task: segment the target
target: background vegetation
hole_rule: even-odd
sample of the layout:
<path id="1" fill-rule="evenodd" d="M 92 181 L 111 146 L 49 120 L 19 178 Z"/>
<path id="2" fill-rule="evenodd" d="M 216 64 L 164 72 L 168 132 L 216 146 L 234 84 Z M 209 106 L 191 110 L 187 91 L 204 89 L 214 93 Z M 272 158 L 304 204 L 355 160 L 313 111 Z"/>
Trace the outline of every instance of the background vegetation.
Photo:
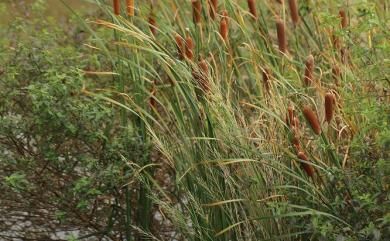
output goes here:
<path id="1" fill-rule="evenodd" d="M 250 1 L 133 1 L 105 1 L 95 0 L 92 15 L 64 0 L 62 6 L 68 7 L 72 17 L 62 24 L 41 14 L 47 8 L 45 1 L 36 1 L 29 10 L 35 18 L 16 17 L 0 33 L 0 211 L 4 225 L 0 223 L 0 239 L 51 240 L 60 231 L 73 231 L 60 238 L 71 240 L 384 240 L 390 239 L 389 150 L 390 142 L 389 113 L 389 4 L 385 1 L 297 1 L 297 16 L 293 6 L 296 1 Z M 32 222 L 26 227 L 20 227 L 19 217 Z M 120 3 L 119 11 L 113 7 L 115 3 Z"/>

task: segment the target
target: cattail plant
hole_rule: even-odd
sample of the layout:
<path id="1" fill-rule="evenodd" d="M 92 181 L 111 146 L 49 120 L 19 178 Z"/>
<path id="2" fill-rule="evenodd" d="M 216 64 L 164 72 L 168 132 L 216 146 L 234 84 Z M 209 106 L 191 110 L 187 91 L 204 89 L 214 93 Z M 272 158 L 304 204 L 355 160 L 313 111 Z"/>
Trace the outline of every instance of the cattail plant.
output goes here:
<path id="1" fill-rule="evenodd" d="M 339 11 L 339 15 L 341 19 L 340 22 L 342 28 L 346 28 L 348 24 L 347 16 L 345 11 L 346 10 L 342 9 Z"/>
<path id="2" fill-rule="evenodd" d="M 179 59 L 184 59 L 185 53 L 185 46 L 183 38 L 178 34 L 176 34 L 175 37 L 175 41 L 177 46 Z"/>
<path id="3" fill-rule="evenodd" d="M 156 109 L 157 107 L 157 103 L 155 98 L 157 91 L 155 83 L 153 83 L 152 88 L 150 90 L 150 95 L 149 104 L 152 109 Z"/>
<path id="4" fill-rule="evenodd" d="M 266 91 L 268 94 L 270 91 L 270 73 L 269 69 L 263 69 L 262 73 L 263 77 L 263 84 Z"/>
<path id="5" fill-rule="evenodd" d="M 187 30 L 185 42 L 185 53 L 186 57 L 190 60 L 193 60 L 194 54 L 194 45 L 193 40 L 190 35 L 188 28 Z"/>
<path id="6" fill-rule="evenodd" d="M 291 105 L 289 105 L 287 109 L 288 113 L 287 118 L 287 122 L 288 126 L 290 126 L 291 127 L 294 116 L 294 107 Z"/>
<path id="7" fill-rule="evenodd" d="M 228 40 L 228 27 L 227 20 L 224 18 L 222 18 L 220 22 L 220 34 L 225 42 L 225 44 Z"/>
<path id="8" fill-rule="evenodd" d="M 299 16 L 297 2 L 296 0 L 289 0 L 288 2 L 291 16 L 292 20 L 292 21 L 295 27 L 298 24 L 299 20 Z"/>
<path id="9" fill-rule="evenodd" d="M 303 109 L 303 113 L 307 121 L 310 125 L 315 134 L 319 135 L 321 132 L 321 127 L 318 119 L 316 114 L 309 106 L 305 106 Z"/>
<path id="10" fill-rule="evenodd" d="M 210 12 L 210 16 L 212 20 L 215 20 L 217 15 L 218 7 L 218 0 L 209 0 Z"/>
<path id="11" fill-rule="evenodd" d="M 113 0 L 113 4 L 114 14 L 116 15 L 120 15 L 120 0 Z"/>
<path id="12" fill-rule="evenodd" d="M 247 0 L 247 4 L 248 4 L 249 11 L 251 14 L 253 18 L 257 18 L 257 13 L 255 4 L 255 0 Z"/>
<path id="13" fill-rule="evenodd" d="M 336 85 L 338 86 L 340 85 L 339 80 L 341 76 L 341 71 L 340 67 L 339 67 L 336 65 L 335 64 L 332 68 L 332 74 Z"/>
<path id="14" fill-rule="evenodd" d="M 285 28 L 284 23 L 280 17 L 277 17 L 276 22 L 277 33 L 278 43 L 279 48 L 280 52 L 284 53 L 284 55 L 287 51 L 287 43 L 285 33 Z"/>
<path id="15" fill-rule="evenodd" d="M 127 14 L 129 17 L 133 17 L 134 15 L 134 0 L 126 0 L 126 4 Z"/>
<path id="16" fill-rule="evenodd" d="M 148 20 L 149 25 L 151 33 L 155 36 L 157 35 L 157 22 L 156 22 L 154 13 L 151 13 Z"/>
<path id="17" fill-rule="evenodd" d="M 310 86 L 313 80 L 314 64 L 314 59 L 313 55 L 310 54 L 307 58 L 306 60 L 305 67 L 304 79 L 304 83 L 306 86 Z"/>
<path id="18" fill-rule="evenodd" d="M 197 24 L 199 24 L 201 20 L 202 5 L 201 0 L 192 0 L 193 13 L 194 21 Z"/>
<path id="19" fill-rule="evenodd" d="M 208 66 L 207 62 L 203 59 L 201 58 L 198 64 L 198 68 L 197 69 L 193 69 L 192 72 L 193 77 L 197 83 L 199 87 L 204 91 L 202 92 L 208 93 L 210 89 L 210 86 L 208 78 Z"/>
<path id="20" fill-rule="evenodd" d="M 310 164 L 306 163 L 301 163 L 301 167 L 303 168 L 307 175 L 311 177 L 312 179 L 314 176 L 314 169 Z M 309 160 L 309 159 L 304 152 L 300 151 L 299 153 L 298 151 L 297 157 L 301 160 L 308 162 Z"/>
<path id="21" fill-rule="evenodd" d="M 330 123 L 331 119 L 332 121 L 334 110 L 335 97 L 331 92 L 327 92 L 325 96 L 325 118 L 326 122 Z"/>

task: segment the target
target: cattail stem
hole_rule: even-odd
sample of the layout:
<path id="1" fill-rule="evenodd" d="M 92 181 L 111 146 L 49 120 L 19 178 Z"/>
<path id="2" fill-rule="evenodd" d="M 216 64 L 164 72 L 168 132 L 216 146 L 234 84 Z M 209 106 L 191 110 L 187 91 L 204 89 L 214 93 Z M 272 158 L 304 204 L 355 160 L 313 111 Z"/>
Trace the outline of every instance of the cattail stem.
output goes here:
<path id="1" fill-rule="evenodd" d="M 303 113 L 306 119 L 310 125 L 315 134 L 319 135 L 321 132 L 321 127 L 317 117 L 315 113 L 309 106 L 305 106 L 303 109 Z"/>
<path id="2" fill-rule="evenodd" d="M 193 12 L 194 22 L 197 24 L 199 24 L 201 20 L 202 5 L 201 0 L 192 0 Z"/>
<path id="3" fill-rule="evenodd" d="M 252 17 L 256 19 L 257 17 L 257 13 L 256 9 L 255 2 L 254 0 L 247 0 L 249 11 L 251 13 Z"/>
<path id="4" fill-rule="evenodd" d="M 134 0 L 126 0 L 126 4 L 127 14 L 129 17 L 133 17 L 134 15 Z"/>
<path id="5" fill-rule="evenodd" d="M 113 4 L 114 14 L 116 15 L 120 15 L 120 0 L 113 0 Z"/>
<path id="6" fill-rule="evenodd" d="M 314 59 L 313 55 L 310 54 L 307 58 L 305 65 L 304 82 L 306 86 L 310 86 L 313 81 L 314 65 Z"/>
<path id="7" fill-rule="evenodd" d="M 332 93 L 328 92 L 325 96 L 325 118 L 326 122 L 330 123 L 331 119 L 332 121 L 334 111 L 335 97 Z"/>
<path id="8" fill-rule="evenodd" d="M 287 45 L 285 33 L 285 26 L 283 20 L 278 17 L 276 21 L 277 34 L 279 50 L 283 53 L 286 53 L 287 51 Z"/>

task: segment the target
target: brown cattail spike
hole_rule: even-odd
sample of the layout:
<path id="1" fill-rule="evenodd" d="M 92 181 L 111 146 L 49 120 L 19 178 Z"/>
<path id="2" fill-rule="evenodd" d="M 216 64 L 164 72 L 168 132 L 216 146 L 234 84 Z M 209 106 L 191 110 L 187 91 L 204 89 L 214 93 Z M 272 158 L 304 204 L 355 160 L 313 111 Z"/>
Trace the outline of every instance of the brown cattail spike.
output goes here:
<path id="1" fill-rule="evenodd" d="M 287 45 L 285 33 L 285 29 L 284 22 L 278 17 L 276 21 L 277 34 L 279 49 L 282 53 L 286 53 L 287 51 Z"/>
<path id="2" fill-rule="evenodd" d="M 228 27 L 227 22 L 225 18 L 222 18 L 220 24 L 220 33 L 224 41 L 227 42 L 228 38 Z"/>
<path id="3" fill-rule="evenodd" d="M 268 94 L 270 91 L 270 73 L 269 69 L 263 69 L 262 73 L 263 75 L 263 84 L 266 91 Z"/>
<path id="4" fill-rule="evenodd" d="M 341 71 L 340 67 L 339 67 L 336 65 L 335 64 L 332 68 L 332 72 L 334 80 L 335 80 L 335 84 L 338 86 L 340 85 L 339 81 L 341 76 Z"/>
<path id="5" fill-rule="evenodd" d="M 134 15 L 134 0 L 126 0 L 126 4 L 127 14 L 129 17 L 133 17 Z"/>
<path id="6" fill-rule="evenodd" d="M 120 0 L 113 0 L 113 4 L 114 14 L 116 15 L 120 15 Z"/>
<path id="7" fill-rule="evenodd" d="M 332 121 L 334 111 L 335 97 L 332 93 L 328 92 L 325 96 L 325 118 L 326 122 L 330 123 L 331 119 Z"/>
<path id="8" fill-rule="evenodd" d="M 151 96 L 149 100 L 149 104 L 152 109 L 156 109 L 157 107 L 157 103 L 155 98 L 157 90 L 155 85 L 154 83 L 150 91 L 150 96 Z"/>
<path id="9" fill-rule="evenodd" d="M 194 52 L 194 44 L 192 39 L 190 35 L 188 30 L 187 29 L 187 33 L 185 41 L 185 53 L 187 58 L 191 60 L 193 60 L 194 55 L 193 50 Z"/>
<path id="10" fill-rule="evenodd" d="M 346 13 L 344 9 L 342 9 L 339 11 L 339 15 L 341 19 L 340 21 L 341 25 L 342 28 L 346 28 L 348 24 L 347 16 Z"/>
<path id="11" fill-rule="evenodd" d="M 296 26 L 298 24 L 299 20 L 299 16 L 297 2 L 296 0 L 289 0 L 288 2 L 291 16 L 293 24 Z"/>
<path id="12" fill-rule="evenodd" d="M 210 16 L 214 21 L 216 18 L 216 17 L 218 9 L 218 0 L 209 0 L 210 10 Z"/>
<path id="13" fill-rule="evenodd" d="M 312 177 L 313 179 L 314 175 L 314 169 L 310 164 L 306 163 L 301 163 L 302 168 L 304 169 L 308 176 Z M 302 160 L 308 162 L 309 160 L 307 156 L 301 151 L 299 153 L 298 151 L 297 157 Z"/>
<path id="14" fill-rule="evenodd" d="M 307 58 L 305 66 L 304 82 L 306 86 L 310 86 L 313 81 L 314 63 L 314 59 L 313 55 L 310 54 Z"/>
<path id="15" fill-rule="evenodd" d="M 176 34 L 175 37 L 175 39 L 178 51 L 179 59 L 184 59 L 185 51 L 185 45 L 182 37 L 178 34 Z"/>
<path id="16" fill-rule="evenodd" d="M 315 113 L 309 106 L 305 106 L 303 109 L 303 113 L 306 119 L 309 123 L 311 127 L 315 134 L 319 135 L 321 132 L 321 127 L 318 119 Z"/>
<path id="17" fill-rule="evenodd" d="M 155 37 L 157 34 L 157 25 L 154 14 L 153 13 L 149 16 L 148 23 L 149 21 L 150 30 Z"/>
<path id="18" fill-rule="evenodd" d="M 227 24 L 229 24 L 229 19 L 227 10 L 222 10 L 221 15 L 222 15 L 222 19 L 225 19 Z"/>
<path id="19" fill-rule="evenodd" d="M 257 13 L 256 9 L 255 2 L 254 0 L 247 0 L 249 11 L 254 18 L 257 18 Z"/>
<path id="20" fill-rule="evenodd" d="M 192 0 L 193 12 L 194 22 L 197 24 L 199 24 L 201 20 L 202 5 L 201 0 Z"/>
<path id="21" fill-rule="evenodd" d="M 288 124 L 291 128 L 293 122 L 294 114 L 294 107 L 290 105 L 287 109 L 288 113 Z"/>

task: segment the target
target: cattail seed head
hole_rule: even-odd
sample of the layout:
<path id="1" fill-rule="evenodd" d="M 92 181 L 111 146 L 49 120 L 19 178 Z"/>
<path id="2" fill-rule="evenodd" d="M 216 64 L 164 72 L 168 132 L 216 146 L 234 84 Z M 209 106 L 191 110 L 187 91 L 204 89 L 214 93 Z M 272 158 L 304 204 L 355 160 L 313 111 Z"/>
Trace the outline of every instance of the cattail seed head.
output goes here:
<path id="1" fill-rule="evenodd" d="M 126 0 L 126 3 L 127 15 L 131 17 L 134 16 L 134 0 Z"/>
<path id="2" fill-rule="evenodd" d="M 325 96 L 325 119 L 329 124 L 331 120 L 332 120 L 334 111 L 335 97 L 332 93 L 328 92 Z"/>
<path id="3" fill-rule="evenodd" d="M 148 21 L 149 23 L 150 30 L 155 37 L 157 34 L 157 25 L 154 14 L 152 13 L 149 17 Z"/>
<path id="4" fill-rule="evenodd" d="M 249 11 L 254 18 L 257 18 L 257 13 L 256 9 L 255 2 L 254 0 L 247 0 Z"/>
<path id="5" fill-rule="evenodd" d="M 266 91 L 268 94 L 270 91 L 270 73 L 269 69 L 263 69 L 262 73 L 263 75 L 263 84 Z"/>
<path id="6" fill-rule="evenodd" d="M 155 98 L 157 90 L 155 85 L 154 83 L 150 91 L 150 96 L 151 96 L 149 100 L 149 104 L 152 109 L 156 109 L 157 107 L 157 103 Z"/>
<path id="7" fill-rule="evenodd" d="M 314 177 L 314 169 L 310 164 L 306 163 L 301 163 L 301 165 L 304 170 L 308 176 L 313 177 Z M 298 158 L 307 162 L 309 161 L 308 156 L 307 158 L 306 154 L 301 151 L 299 152 L 298 152 L 297 156 Z"/>
<path id="8" fill-rule="evenodd" d="M 307 58 L 305 65 L 304 83 L 306 86 L 310 86 L 313 80 L 314 64 L 314 59 L 313 55 L 310 54 Z"/>
<path id="9" fill-rule="evenodd" d="M 291 104 L 287 109 L 288 113 L 288 124 L 291 128 L 293 122 L 294 114 L 294 108 Z"/>
<path id="10" fill-rule="evenodd" d="M 192 0 L 193 12 L 194 22 L 197 24 L 199 24 L 201 20 L 202 5 L 201 0 Z"/>
<path id="11" fill-rule="evenodd" d="M 303 109 L 303 113 L 306 119 L 309 123 L 311 127 L 315 134 L 319 135 L 321 132 L 321 127 L 318 119 L 316 114 L 315 113 L 309 106 L 305 106 Z"/>
<path id="12" fill-rule="evenodd" d="M 185 53 L 187 58 L 191 60 L 193 60 L 194 54 L 194 44 L 192 39 L 189 33 L 189 30 L 187 30 L 187 33 L 185 41 Z"/>
<path id="13" fill-rule="evenodd" d="M 220 22 L 220 33 L 225 42 L 227 42 L 228 38 L 228 27 L 227 22 L 225 18 L 222 18 Z"/>
<path id="14" fill-rule="evenodd" d="M 340 67 L 339 67 L 336 65 L 335 64 L 332 68 L 332 71 L 333 77 L 337 86 L 339 86 L 340 83 L 339 82 L 340 76 L 341 78 L 341 71 Z"/>
<path id="15" fill-rule="evenodd" d="M 339 11 L 339 15 L 341 19 L 340 22 L 342 28 L 346 28 L 348 24 L 347 16 L 345 11 L 346 10 L 342 9 Z"/>
<path id="16" fill-rule="evenodd" d="M 285 29 L 284 22 L 278 17 L 276 21 L 277 34 L 279 50 L 283 53 L 286 53 L 287 51 L 287 45 L 285 33 Z"/>
<path id="17" fill-rule="evenodd" d="M 184 59 L 185 49 L 185 45 L 182 37 L 178 34 L 176 34 L 175 37 L 175 39 L 178 51 L 179 59 Z"/>
<path id="18" fill-rule="evenodd" d="M 299 16 L 297 2 L 296 0 L 289 0 L 288 2 L 290 10 L 290 12 L 293 24 L 296 26 L 298 24 L 299 20 Z"/>
<path id="19" fill-rule="evenodd" d="M 221 15 L 222 15 L 222 19 L 226 19 L 225 20 L 228 26 L 229 24 L 229 19 L 227 10 L 222 10 Z"/>
<path id="20" fill-rule="evenodd" d="M 114 14 L 116 15 L 120 15 L 120 0 L 113 0 L 113 4 Z"/>
<path id="21" fill-rule="evenodd" d="M 218 9 L 218 0 L 209 0 L 210 10 L 210 16 L 214 21 L 216 18 L 216 17 Z"/>
<path id="22" fill-rule="evenodd" d="M 203 59 L 200 59 L 199 63 L 198 64 L 198 69 L 193 71 L 192 73 L 194 78 L 197 82 L 200 87 L 205 93 L 209 92 L 210 88 L 210 85 L 208 77 L 209 69 L 208 71 L 208 66 L 207 62 Z"/>

